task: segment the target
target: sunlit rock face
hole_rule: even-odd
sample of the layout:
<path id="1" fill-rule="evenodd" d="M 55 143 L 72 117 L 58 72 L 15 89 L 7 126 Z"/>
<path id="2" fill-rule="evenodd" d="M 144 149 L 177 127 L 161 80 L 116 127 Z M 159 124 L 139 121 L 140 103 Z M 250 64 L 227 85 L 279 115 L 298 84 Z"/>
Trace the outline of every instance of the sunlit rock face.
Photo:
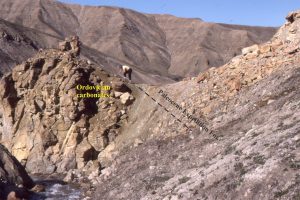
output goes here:
<path id="1" fill-rule="evenodd" d="M 80 43 L 77 37 L 71 37 L 59 44 L 59 50 L 54 49 L 42 51 L 32 58 L 16 66 L 10 74 L 4 76 L 0 83 L 1 93 L 0 105 L 2 116 L 2 126 L 1 141 L 24 166 L 32 173 L 42 173 L 65 172 L 71 169 L 92 169 L 96 170 L 100 168 L 100 164 L 98 160 L 98 154 L 118 136 L 120 125 L 126 120 L 128 107 L 134 100 L 131 94 L 131 90 L 118 78 L 110 76 L 99 67 L 79 58 L 80 52 Z M 119 92 L 118 85 L 122 86 L 123 90 Z M 122 95 L 115 97 L 116 91 Z"/>

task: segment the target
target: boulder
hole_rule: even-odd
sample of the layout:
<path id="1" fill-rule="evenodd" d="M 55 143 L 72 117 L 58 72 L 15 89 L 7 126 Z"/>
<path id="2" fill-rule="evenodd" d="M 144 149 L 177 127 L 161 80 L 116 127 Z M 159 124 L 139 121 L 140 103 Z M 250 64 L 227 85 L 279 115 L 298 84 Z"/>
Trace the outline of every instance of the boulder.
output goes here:
<path id="1" fill-rule="evenodd" d="M 0 144 L 0 173 L 1 179 L 7 183 L 19 185 L 23 185 L 25 187 L 30 189 L 31 188 L 35 185 L 32 179 L 30 178 L 25 169 L 11 153 L 4 146 Z"/>
<path id="2" fill-rule="evenodd" d="M 116 91 L 115 90 L 114 95 L 117 99 L 118 98 L 124 93 Z"/>
<path id="3" fill-rule="evenodd" d="M 291 12 L 287 15 L 286 20 L 291 23 L 292 23 L 298 18 L 300 18 L 300 13 L 298 12 Z"/>
<path id="4" fill-rule="evenodd" d="M 116 151 L 116 144 L 114 142 L 109 145 L 102 151 L 98 154 L 98 160 L 101 164 L 101 166 L 106 167 L 108 167 L 112 162 L 114 157 L 117 152 Z"/>
<path id="5" fill-rule="evenodd" d="M 89 133 L 88 138 L 89 143 L 97 150 L 95 151 L 101 151 L 107 146 L 108 142 L 106 138 L 105 136 L 104 138 L 105 130 L 103 130 L 103 128 L 99 127 L 101 128 L 96 131 L 93 131 Z"/>
<path id="6" fill-rule="evenodd" d="M 0 199 L 8 199 L 12 200 L 23 199 L 27 198 L 29 194 L 29 189 L 31 189 L 35 187 L 35 183 L 33 181 L 27 173 L 25 169 L 9 151 L 1 144 L 0 145 L 0 195 Z"/>
<path id="7" fill-rule="evenodd" d="M 127 106 L 131 104 L 134 100 L 134 97 L 129 93 L 127 92 L 123 94 L 120 96 L 121 103 Z"/>
<path id="8" fill-rule="evenodd" d="M 242 49 L 242 54 L 245 55 L 249 54 L 250 53 L 258 55 L 259 53 L 259 46 L 257 45 L 253 45 L 249 47 L 247 47 Z"/>

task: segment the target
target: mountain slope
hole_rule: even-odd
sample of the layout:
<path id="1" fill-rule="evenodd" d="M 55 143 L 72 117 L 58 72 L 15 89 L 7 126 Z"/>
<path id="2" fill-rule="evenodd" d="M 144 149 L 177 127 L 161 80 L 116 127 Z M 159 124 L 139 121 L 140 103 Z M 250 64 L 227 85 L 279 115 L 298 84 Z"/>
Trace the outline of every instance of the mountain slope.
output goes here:
<path id="1" fill-rule="evenodd" d="M 52 48 L 62 39 L 60 38 L 42 31 L 30 28 L 1 19 L 0 20 L 0 64 L 1 64 L 0 73 L 3 74 L 10 71 L 14 65 L 18 64 L 27 59 L 35 54 L 40 50 L 47 48 Z"/>
<path id="2" fill-rule="evenodd" d="M 254 27 L 220 24 L 207 23 L 198 19 L 185 19 L 167 15 L 156 15 L 155 17 L 159 25 L 166 34 L 168 48 L 172 56 L 171 65 L 169 69 L 169 73 L 184 76 L 195 76 L 201 71 L 206 70 L 211 67 L 217 67 L 226 63 L 233 57 L 240 54 L 243 47 L 249 46 L 255 43 L 259 44 L 268 41 L 273 36 L 276 29 L 270 28 Z"/>
<path id="3" fill-rule="evenodd" d="M 170 16 L 152 15 L 148 15 L 125 9 L 109 7 L 95 7 L 64 4 L 51 0 L 34 0 L 14 1 L 4 0 L 0 2 L 0 17 L 8 21 L 45 32 L 59 38 L 63 38 L 67 36 L 77 34 L 85 45 L 102 53 L 116 59 L 121 63 L 126 63 L 132 65 L 134 69 L 146 77 L 149 74 L 175 80 L 179 77 L 194 76 L 200 72 L 210 67 L 218 67 L 226 62 L 235 55 L 240 54 L 241 48 L 256 43 L 266 42 L 275 32 L 276 28 L 248 27 L 207 23 L 196 19 L 183 19 Z M 139 79 L 135 82 L 144 82 Z"/>
<path id="4" fill-rule="evenodd" d="M 171 199 L 244 199 L 248 200 L 257 199 L 299 199 L 300 191 L 300 156 L 299 152 L 300 130 L 300 87 L 300 50 L 299 46 L 300 16 L 300 11 L 289 14 L 288 21 L 268 43 L 243 49 L 244 55 L 233 58 L 230 62 L 219 68 L 213 68 L 199 75 L 197 79 L 183 81 L 165 86 L 155 87 L 140 86 L 146 93 L 136 95 L 136 100 L 132 105 L 136 109 L 129 112 L 129 124 L 124 127 L 124 132 L 116 141 L 114 145 L 108 146 L 107 157 L 100 157 L 105 163 L 110 163 L 98 180 L 99 185 L 94 197 L 99 199 L 139 199 L 148 200 Z M 197 119 L 204 123 L 198 123 Z"/>
<path id="5" fill-rule="evenodd" d="M 0 47 L 1 45 L 0 52 L 0 64 L 1 66 L 0 73 L 5 73 L 10 71 L 12 67 L 17 64 L 30 57 L 37 52 L 39 48 L 43 48 L 39 44 L 47 44 L 44 40 L 48 37 L 42 37 L 37 33 L 27 28 L 22 27 L 8 22 L 0 19 Z"/>
<path id="6" fill-rule="evenodd" d="M 62 37 L 49 34 L 44 32 L 29 28 L 0 19 L 0 47 L 1 45 L 0 54 L 0 62 L 1 66 L 0 71 L 0 77 L 4 74 L 11 71 L 12 67 L 20 63 L 25 60 L 34 55 L 40 50 L 47 48 L 55 48 L 57 43 L 63 39 Z M 106 54 L 84 45 L 82 48 L 82 57 L 100 65 L 106 70 L 112 74 L 117 74 L 122 75 L 116 66 L 122 64 L 123 62 Z M 175 82 L 169 78 L 156 75 L 150 73 L 142 70 L 135 70 L 133 80 L 136 82 L 143 82 L 151 84 L 166 83 Z"/>

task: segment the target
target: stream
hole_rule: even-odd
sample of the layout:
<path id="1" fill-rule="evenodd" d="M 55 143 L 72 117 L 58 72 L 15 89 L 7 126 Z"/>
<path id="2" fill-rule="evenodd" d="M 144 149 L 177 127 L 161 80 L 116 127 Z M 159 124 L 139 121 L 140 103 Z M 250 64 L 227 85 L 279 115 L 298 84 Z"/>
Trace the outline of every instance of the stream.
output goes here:
<path id="1" fill-rule="evenodd" d="M 31 196 L 29 200 L 80 200 L 84 199 L 83 192 L 84 191 L 81 191 L 79 186 L 71 184 L 67 184 L 62 181 L 55 179 L 43 179 L 40 177 L 33 177 L 34 181 L 39 184 L 46 186 L 45 191 Z"/>

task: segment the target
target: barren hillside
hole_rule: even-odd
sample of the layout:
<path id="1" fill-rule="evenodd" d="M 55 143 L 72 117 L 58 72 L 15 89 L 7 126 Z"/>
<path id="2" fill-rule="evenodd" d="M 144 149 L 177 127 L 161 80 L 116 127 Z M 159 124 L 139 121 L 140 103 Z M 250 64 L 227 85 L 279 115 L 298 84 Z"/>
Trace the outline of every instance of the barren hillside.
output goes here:
<path id="1" fill-rule="evenodd" d="M 127 63 L 133 65 L 139 75 L 135 81 L 145 83 L 161 83 L 172 82 L 171 79 L 176 80 L 181 77 L 194 76 L 210 67 L 217 67 L 225 63 L 233 57 L 241 53 L 241 48 L 256 43 L 264 42 L 271 38 L 276 30 L 275 28 L 253 27 L 249 27 L 208 23 L 197 19 L 185 19 L 164 15 L 147 15 L 126 9 L 110 7 L 97 7 L 63 4 L 53 0 L 30 0 L 18 1 L 2 0 L 0 3 L 0 18 L 27 27 L 31 28 L 61 39 L 67 36 L 77 34 L 81 39 L 84 45 L 95 51 L 93 54 L 93 60 L 99 64 L 103 65 L 103 55 L 112 59 L 112 63 L 106 63 L 111 72 L 115 72 L 115 63 Z M 148 74 L 151 74 L 151 81 L 142 79 L 147 78 Z M 85 54 L 86 57 L 92 57 L 88 54 Z M 45 46 L 45 44 L 40 44 L 40 46 Z"/>
<path id="2" fill-rule="evenodd" d="M 274 34 L 276 29 L 274 28 L 252 27 L 244 26 L 208 23 L 197 19 L 189 19 L 179 18 L 168 15 L 154 15 L 159 25 L 166 35 L 167 41 L 167 46 L 171 55 L 171 62 L 169 70 L 169 74 L 174 74 L 182 76 L 195 76 L 200 72 L 206 70 L 211 67 L 217 67 L 226 63 L 233 57 L 240 54 L 242 48 L 254 44 L 259 44 L 268 41 Z"/>
<path id="3" fill-rule="evenodd" d="M 300 11 L 289 14 L 287 22 L 269 42 L 243 49 L 244 54 L 234 58 L 228 63 L 218 68 L 212 68 L 199 75 L 197 79 L 188 80 L 161 87 L 150 87 L 143 85 L 137 87 L 136 101 L 131 105 L 135 108 L 129 111 L 129 123 L 124 127 L 124 131 L 116 141 L 108 146 L 104 153 L 100 153 L 100 160 L 108 166 L 98 180 L 99 185 L 94 197 L 100 199 L 138 199 L 149 200 L 172 199 L 243 199 L 247 200 L 260 199 L 300 199 L 300 160 L 299 147 L 300 129 L 299 125 L 300 117 L 300 95 L 299 91 L 300 75 L 299 65 L 300 59 L 299 38 L 300 24 Z"/>
<path id="4" fill-rule="evenodd" d="M 10 71 L 13 66 L 19 63 L 32 56 L 37 52 L 39 48 L 43 48 L 46 46 L 50 46 L 50 43 L 47 43 L 48 36 L 42 35 L 37 32 L 27 28 L 8 22 L 4 20 L 0 19 L 0 58 L 0 63 L 1 67 L 0 72 L 2 74 Z"/>

